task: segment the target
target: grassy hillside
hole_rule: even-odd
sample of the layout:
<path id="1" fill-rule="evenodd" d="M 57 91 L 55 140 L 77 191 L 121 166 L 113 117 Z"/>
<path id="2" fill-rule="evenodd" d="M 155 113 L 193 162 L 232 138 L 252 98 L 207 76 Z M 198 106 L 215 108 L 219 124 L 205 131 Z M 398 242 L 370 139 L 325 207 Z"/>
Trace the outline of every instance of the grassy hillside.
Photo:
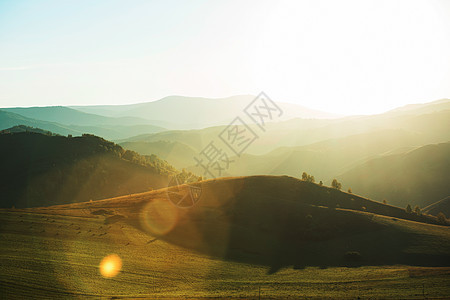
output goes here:
<path id="1" fill-rule="evenodd" d="M 442 212 L 448 219 L 450 216 L 450 196 L 447 197 L 423 208 L 423 212 L 433 215 L 437 215 Z"/>
<path id="2" fill-rule="evenodd" d="M 92 200 L 145 191 L 152 188 L 158 188 L 166 186 L 168 176 L 179 172 L 170 165 L 156 156 L 141 156 L 104 139 L 89 135 L 71 138 L 60 136 L 53 136 L 30 132 L 0 134 L 0 163 L 2 170 L 0 178 L 2 192 L 1 207 L 31 207 Z"/>
<path id="3" fill-rule="evenodd" d="M 303 298 L 381 298 L 385 299 L 414 298 L 444 298 L 450 294 L 448 282 L 450 268 L 411 267 L 402 265 L 388 266 L 364 266 L 356 268 L 338 267 L 323 268 L 309 267 L 302 269 L 287 268 L 268 275 L 267 267 L 212 258 L 163 241 L 122 222 L 105 225 L 102 217 L 92 214 L 87 210 L 77 212 L 83 217 L 68 216 L 66 211 L 54 211 L 50 214 L 32 211 L 0 210 L 0 265 L 0 298 L 12 299 L 41 298 L 152 298 L 234 298 L 257 299 L 260 293 L 261 299 L 270 298 L 298 299 Z M 99 265 L 103 258 L 113 253 L 122 259 L 122 270 L 115 278 L 105 278 L 100 275 Z"/>
<path id="4" fill-rule="evenodd" d="M 79 211 L 105 211 L 125 217 L 124 221 L 142 231 L 155 235 L 172 243 L 219 258 L 266 265 L 275 270 L 285 266 L 343 266 L 353 263 L 346 256 L 346 252 L 360 252 L 362 264 L 374 265 L 399 263 L 414 265 L 441 266 L 447 264 L 450 253 L 450 233 L 446 227 L 425 224 L 439 224 L 435 217 L 408 213 L 403 209 L 373 201 L 351 194 L 288 177 L 256 176 L 205 181 L 196 184 L 202 191 L 199 201 L 190 209 L 177 208 L 170 203 L 188 193 L 190 188 L 185 186 L 131 196 L 93 202 L 46 208 L 39 211 L 49 213 L 53 211 L 71 213 Z M 433 243 L 440 239 L 441 245 L 437 248 Z"/>
<path id="5" fill-rule="evenodd" d="M 389 203 L 404 207 L 408 204 L 424 207 L 433 203 L 450 195 L 449 175 L 450 163 L 450 143 L 445 143 L 428 145 L 403 154 L 391 155 L 384 157 L 371 160 L 354 168 L 337 177 L 346 187 L 351 187 L 354 192 L 363 194 L 371 198 L 379 200 L 387 199 Z"/>
<path id="6" fill-rule="evenodd" d="M 119 296 L 132 298 L 141 297 L 225 297 L 256 298 L 260 291 L 262 297 L 331 297 L 335 298 L 352 297 L 393 298 L 444 297 L 450 293 L 447 284 L 450 272 L 450 232 L 446 226 L 433 225 L 435 217 L 411 215 L 401 209 L 335 190 L 288 177 L 257 176 L 203 181 L 193 185 L 202 188 L 201 197 L 195 206 L 187 209 L 174 207 L 169 201 L 188 193 L 188 186 L 181 186 L 111 199 L 33 209 L 0 211 L 1 253 L 0 289 L 5 296 L 51 295 L 55 297 Z M 111 279 L 101 277 L 98 270 L 99 263 L 107 254 L 118 254 L 123 263 L 122 273 Z"/>

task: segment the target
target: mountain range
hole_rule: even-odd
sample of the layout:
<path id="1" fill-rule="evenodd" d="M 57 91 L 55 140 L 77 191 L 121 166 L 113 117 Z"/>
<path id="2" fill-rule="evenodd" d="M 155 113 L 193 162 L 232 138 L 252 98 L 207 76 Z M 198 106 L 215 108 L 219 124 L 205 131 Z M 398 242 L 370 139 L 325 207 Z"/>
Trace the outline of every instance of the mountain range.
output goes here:
<path id="1" fill-rule="evenodd" d="M 268 120 L 263 130 L 245 115 L 243 110 L 256 97 L 248 95 L 218 99 L 172 96 L 153 102 L 128 105 L 61 107 L 0 108 L 0 131 L 18 125 L 30 126 L 61 135 L 79 136 L 87 132 L 114 141 L 126 149 L 132 150 L 144 155 L 153 154 L 179 169 L 183 168 L 205 177 L 204 170 L 197 166 L 194 158 L 212 142 L 230 156 L 231 165 L 219 176 L 279 175 L 299 176 L 303 172 L 314 175 L 317 180 L 329 185 L 334 178 L 341 181 L 345 188 L 380 201 L 386 199 L 390 203 L 404 207 L 408 204 L 424 207 L 448 196 L 449 191 L 445 184 L 450 181 L 445 169 L 448 164 L 449 153 L 446 144 L 450 139 L 450 100 L 444 99 L 428 103 L 409 105 L 376 115 L 340 117 L 281 102 L 276 102 L 283 112 L 283 118 Z M 258 137 L 240 156 L 235 156 L 228 146 L 219 136 L 228 128 L 227 124 L 238 115 Z M 440 168 L 426 168 L 425 164 L 443 166 Z M 420 174 L 430 179 L 422 181 L 416 177 Z M 434 148 L 439 148 L 441 155 L 435 155 Z M 414 153 L 421 153 L 414 164 Z M 433 186 L 430 181 L 432 177 L 436 181 Z M 399 176 L 404 181 L 400 185 Z M 246 127 L 240 124 L 239 129 Z"/>

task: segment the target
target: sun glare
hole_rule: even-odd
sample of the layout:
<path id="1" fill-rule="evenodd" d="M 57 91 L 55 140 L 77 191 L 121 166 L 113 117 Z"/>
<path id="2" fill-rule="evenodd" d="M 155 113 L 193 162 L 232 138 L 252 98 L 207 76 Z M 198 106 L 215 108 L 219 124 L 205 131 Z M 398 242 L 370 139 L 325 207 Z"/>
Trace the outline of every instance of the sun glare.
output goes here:
<path id="1" fill-rule="evenodd" d="M 121 258 L 117 255 L 116 254 L 112 254 L 107 256 L 101 261 L 99 268 L 100 266 L 100 272 L 103 277 L 110 278 L 115 277 L 120 271 L 122 267 L 122 262 Z"/>
<path id="2" fill-rule="evenodd" d="M 169 200 L 157 199 L 156 200 L 149 202 L 143 209 L 141 213 L 141 223 L 145 229 L 151 233 L 159 235 L 163 235 L 168 233 L 174 228 L 178 221 L 178 217 L 179 217 L 177 209 Z"/>

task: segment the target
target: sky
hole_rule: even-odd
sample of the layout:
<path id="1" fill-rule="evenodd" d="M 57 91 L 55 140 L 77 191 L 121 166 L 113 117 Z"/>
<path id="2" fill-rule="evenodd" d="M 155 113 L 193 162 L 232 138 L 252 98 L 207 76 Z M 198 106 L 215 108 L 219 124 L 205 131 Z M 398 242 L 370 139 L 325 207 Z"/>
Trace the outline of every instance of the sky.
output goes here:
<path id="1" fill-rule="evenodd" d="M 258 94 L 261 90 L 274 100 L 295 103 L 312 108 L 345 115 L 379 113 L 405 104 L 427 102 L 450 97 L 450 1 L 443 0 L 333 1 L 236 1 L 232 0 L 202 1 L 150 1 L 118 1 L 114 0 L 96 1 L 44 1 L 0 0 L 0 107 L 23 106 L 119 104 L 153 101 L 171 95 L 195 96 L 219 98 L 242 94 Z"/>

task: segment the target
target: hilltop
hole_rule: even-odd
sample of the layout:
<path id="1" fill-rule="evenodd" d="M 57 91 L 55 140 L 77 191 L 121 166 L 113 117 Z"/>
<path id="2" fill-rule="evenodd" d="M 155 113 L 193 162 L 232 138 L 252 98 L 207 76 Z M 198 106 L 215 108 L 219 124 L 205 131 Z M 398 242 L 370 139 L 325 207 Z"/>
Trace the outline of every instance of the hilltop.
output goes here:
<path id="1" fill-rule="evenodd" d="M 45 135 L 51 135 L 49 136 L 55 135 L 59 135 L 49 131 L 38 128 L 33 127 L 24 125 L 18 125 L 7 129 L 1 130 L 0 129 L 0 134 L 15 133 L 27 132 L 32 133 L 37 133 Z"/>
<path id="2" fill-rule="evenodd" d="M 93 200 L 140 192 L 166 186 L 169 176 L 179 172 L 166 162 L 154 155 L 148 156 L 143 156 L 96 136 L 85 134 L 79 137 L 69 137 L 33 132 L 15 132 L 17 127 L 0 134 L 0 164 L 2 168 L 0 179 L 2 192 L 1 207 L 33 207 Z"/>

